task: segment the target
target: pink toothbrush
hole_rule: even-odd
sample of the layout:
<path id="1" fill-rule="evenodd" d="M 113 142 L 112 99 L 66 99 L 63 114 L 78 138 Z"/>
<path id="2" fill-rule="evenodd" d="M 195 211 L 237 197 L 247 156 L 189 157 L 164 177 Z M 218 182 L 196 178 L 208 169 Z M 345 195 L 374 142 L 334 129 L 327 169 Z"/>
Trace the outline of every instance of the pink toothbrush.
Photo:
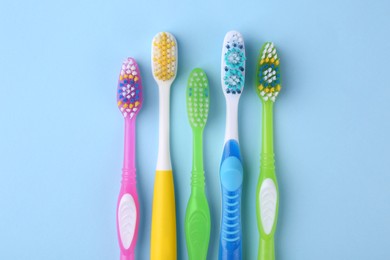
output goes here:
<path id="1" fill-rule="evenodd" d="M 135 126 L 136 116 L 141 107 L 143 98 L 142 93 L 142 86 L 140 74 L 138 66 L 136 62 L 133 58 L 127 58 L 123 63 L 119 78 L 117 96 L 117 104 L 125 119 L 124 158 L 122 173 L 122 179 L 121 188 L 118 200 L 117 209 L 117 225 L 118 237 L 121 253 L 120 260 L 133 260 L 137 239 L 139 223 L 139 204 L 136 186 L 135 142 Z"/>

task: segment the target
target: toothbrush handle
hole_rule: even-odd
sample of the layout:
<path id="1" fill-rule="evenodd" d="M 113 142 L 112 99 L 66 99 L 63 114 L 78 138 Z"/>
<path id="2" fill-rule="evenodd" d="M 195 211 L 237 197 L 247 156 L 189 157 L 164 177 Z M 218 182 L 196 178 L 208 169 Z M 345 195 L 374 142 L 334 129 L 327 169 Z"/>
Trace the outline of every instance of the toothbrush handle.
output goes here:
<path id="1" fill-rule="evenodd" d="M 151 260 L 176 260 L 177 256 L 176 241 L 176 219 L 175 206 L 174 187 L 172 171 L 168 170 L 163 171 L 157 170 L 156 173 L 154 188 L 152 216 L 151 239 Z"/>
<path id="2" fill-rule="evenodd" d="M 260 238 L 259 250 L 259 254 L 258 259 L 261 260 L 275 260 L 274 238 L 275 237 L 270 237 L 270 238 L 263 239 L 265 238 Z"/>
<path id="3" fill-rule="evenodd" d="M 242 257 L 242 238 L 241 221 L 241 196 L 243 176 L 243 168 L 240 160 L 234 156 L 229 156 L 222 161 L 220 173 L 222 192 L 222 217 L 220 238 L 219 259 L 222 260 L 240 260 Z"/>
<path id="4" fill-rule="evenodd" d="M 257 218 L 260 234 L 260 238 L 258 258 L 260 260 L 275 260 L 274 236 L 277 222 L 279 197 L 278 192 L 278 186 L 275 172 L 274 159 L 273 153 L 261 153 L 261 171 L 257 189 L 257 197 L 256 195 L 257 203 Z"/>
<path id="5" fill-rule="evenodd" d="M 120 260 L 133 260 L 134 258 L 135 248 L 137 239 L 139 223 L 139 204 L 136 186 L 136 171 L 134 168 L 133 170 L 123 169 L 122 172 L 122 181 L 120 193 L 118 198 L 117 209 L 117 227 L 118 237 L 120 248 Z"/>

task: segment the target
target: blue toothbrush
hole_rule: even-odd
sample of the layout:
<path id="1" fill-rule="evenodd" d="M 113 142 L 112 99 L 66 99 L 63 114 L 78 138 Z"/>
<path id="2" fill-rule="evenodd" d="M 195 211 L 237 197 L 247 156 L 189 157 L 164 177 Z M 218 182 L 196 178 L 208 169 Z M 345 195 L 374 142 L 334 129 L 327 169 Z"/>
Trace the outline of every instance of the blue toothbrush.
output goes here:
<path id="1" fill-rule="evenodd" d="M 245 74 L 245 49 L 243 37 L 239 32 L 231 31 L 225 35 L 222 53 L 221 80 L 223 90 L 226 102 L 226 124 L 225 141 L 220 168 L 220 175 L 222 194 L 222 215 L 220 237 L 219 260 L 238 260 L 242 259 L 242 239 L 241 216 L 241 197 L 243 177 L 243 170 L 240 150 L 238 138 L 238 109 L 239 99 L 244 88 Z"/>

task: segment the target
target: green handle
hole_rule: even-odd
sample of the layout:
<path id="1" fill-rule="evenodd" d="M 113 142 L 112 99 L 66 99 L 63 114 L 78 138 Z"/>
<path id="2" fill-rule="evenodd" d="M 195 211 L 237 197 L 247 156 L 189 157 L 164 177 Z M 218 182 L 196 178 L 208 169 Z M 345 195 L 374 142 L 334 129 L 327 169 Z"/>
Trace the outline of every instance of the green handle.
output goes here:
<path id="1" fill-rule="evenodd" d="M 275 260 L 274 240 L 273 238 L 267 239 L 262 239 L 261 237 L 259 247 L 259 252 L 258 259 L 265 260 Z"/>
<path id="2" fill-rule="evenodd" d="M 206 260 L 207 256 L 210 234 L 211 223 L 210 218 L 210 212 L 205 192 L 205 179 L 203 167 L 202 136 L 202 129 L 194 129 L 193 147 L 193 165 L 191 181 L 191 195 L 186 209 L 185 228 L 186 238 L 189 260 Z"/>
<path id="3" fill-rule="evenodd" d="M 256 203 L 257 219 L 260 235 L 258 260 L 275 260 L 274 236 L 277 222 L 279 198 L 277 181 L 275 171 L 273 143 L 273 101 L 263 101 L 262 124 L 262 143 L 261 162 L 259 179 L 257 187 L 257 192 Z"/>

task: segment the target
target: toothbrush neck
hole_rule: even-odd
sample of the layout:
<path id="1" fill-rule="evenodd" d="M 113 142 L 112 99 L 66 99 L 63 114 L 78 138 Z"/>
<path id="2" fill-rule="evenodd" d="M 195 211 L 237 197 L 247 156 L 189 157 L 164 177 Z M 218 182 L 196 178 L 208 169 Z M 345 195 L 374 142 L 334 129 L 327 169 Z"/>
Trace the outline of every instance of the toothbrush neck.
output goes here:
<path id="1" fill-rule="evenodd" d="M 135 139 L 135 117 L 131 119 L 127 116 L 125 119 L 125 127 L 124 148 L 124 158 L 123 169 L 130 170 L 134 170 L 136 169 L 135 160 L 135 144 L 136 146 Z"/>
<path id="2" fill-rule="evenodd" d="M 233 139 L 238 141 L 238 109 L 239 99 L 237 98 L 233 98 L 226 101 L 226 118 L 225 143 L 229 140 Z"/>
<path id="3" fill-rule="evenodd" d="M 170 133 L 169 135 L 170 129 L 170 85 L 162 83 L 159 87 L 159 128 L 158 151 L 157 170 L 172 170 L 171 164 L 170 151 Z"/>
<path id="4" fill-rule="evenodd" d="M 203 139 L 202 132 L 203 130 L 198 129 L 193 131 L 193 160 L 192 171 L 195 172 L 202 172 L 202 174 L 204 170 L 203 165 Z"/>
<path id="5" fill-rule="evenodd" d="M 272 155 L 274 154 L 273 137 L 273 102 L 269 101 L 265 101 L 263 104 L 262 117 L 262 153 L 264 153 Z"/>

